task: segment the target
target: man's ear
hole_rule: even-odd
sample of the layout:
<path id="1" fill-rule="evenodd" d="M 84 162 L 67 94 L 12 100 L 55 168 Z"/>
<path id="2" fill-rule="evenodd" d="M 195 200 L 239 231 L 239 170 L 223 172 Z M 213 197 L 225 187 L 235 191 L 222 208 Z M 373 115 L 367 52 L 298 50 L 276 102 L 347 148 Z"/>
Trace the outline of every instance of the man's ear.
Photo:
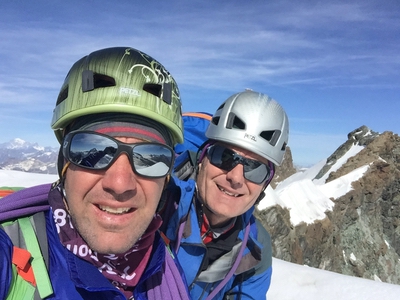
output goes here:
<path id="1" fill-rule="evenodd" d="M 163 190 L 165 190 L 170 180 L 171 176 L 172 175 L 168 174 L 167 175 L 165 179 Z"/>
<path id="2" fill-rule="evenodd" d="M 197 163 L 194 168 L 194 172 L 195 176 L 193 177 L 190 178 L 196 179 L 199 173 L 199 171 L 202 165 L 202 163 Z"/>

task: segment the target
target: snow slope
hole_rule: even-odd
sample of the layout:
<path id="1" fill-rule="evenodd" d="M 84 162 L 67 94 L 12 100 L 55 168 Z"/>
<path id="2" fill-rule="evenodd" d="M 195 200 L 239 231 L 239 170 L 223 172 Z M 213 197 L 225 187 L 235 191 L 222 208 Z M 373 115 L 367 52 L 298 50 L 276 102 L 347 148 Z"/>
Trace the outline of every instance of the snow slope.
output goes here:
<path id="1" fill-rule="evenodd" d="M 332 210 L 334 203 L 330 198 L 337 198 L 344 195 L 352 189 L 351 183 L 359 179 L 368 170 L 369 166 L 367 165 L 354 170 L 348 174 L 326 184 L 325 181 L 329 174 L 328 173 L 320 179 L 313 180 L 318 173 L 325 164 L 327 160 L 323 160 L 305 171 L 296 173 L 285 180 L 278 185 L 275 190 L 269 187 L 266 189 L 266 195 L 257 208 L 261 210 L 277 204 L 290 210 L 291 223 L 295 226 L 302 222 L 310 224 L 317 220 L 323 219 L 326 215 L 326 211 Z M 337 170 L 346 162 L 348 158 L 354 156 L 364 148 L 355 144 L 352 148 L 330 168 L 329 173 Z"/>
<path id="2" fill-rule="evenodd" d="M 400 285 L 396 285 L 365 279 L 343 275 L 336 273 L 309 267 L 295 264 L 273 258 L 273 272 L 271 286 L 267 296 L 267 300 L 395 300 L 400 299 Z"/>
<path id="3" fill-rule="evenodd" d="M 0 169 L 0 187 L 8 186 L 13 187 L 29 187 L 45 183 L 50 183 L 54 182 L 58 179 L 58 175 L 50 174 L 38 174 L 18 171 L 8 170 L 4 170 Z"/>

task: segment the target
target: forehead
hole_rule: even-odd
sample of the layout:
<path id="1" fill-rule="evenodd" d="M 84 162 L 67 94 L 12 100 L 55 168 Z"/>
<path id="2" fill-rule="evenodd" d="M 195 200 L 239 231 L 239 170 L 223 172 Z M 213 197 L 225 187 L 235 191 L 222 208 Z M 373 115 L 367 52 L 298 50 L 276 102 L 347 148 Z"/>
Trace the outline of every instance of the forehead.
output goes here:
<path id="1" fill-rule="evenodd" d="M 246 149 L 239 147 L 235 145 L 223 142 L 217 142 L 216 144 L 224 146 L 232 150 L 238 154 L 243 156 L 244 157 L 248 158 L 261 162 L 265 164 L 268 164 L 269 160 L 261 156 Z"/>

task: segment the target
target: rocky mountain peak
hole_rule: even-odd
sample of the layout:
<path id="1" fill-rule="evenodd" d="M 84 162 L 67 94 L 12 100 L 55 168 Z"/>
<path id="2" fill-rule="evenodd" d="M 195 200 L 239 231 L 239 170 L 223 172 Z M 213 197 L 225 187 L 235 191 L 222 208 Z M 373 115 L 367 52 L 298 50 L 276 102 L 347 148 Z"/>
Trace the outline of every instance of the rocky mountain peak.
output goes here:
<path id="1" fill-rule="evenodd" d="M 362 146 L 366 145 L 377 136 L 380 134 L 378 133 L 373 131 L 366 126 L 364 125 L 354 130 L 348 134 L 348 141 L 353 141 L 354 144 L 357 144 Z"/>
<path id="2" fill-rule="evenodd" d="M 297 171 L 293 164 L 293 160 L 291 151 L 290 147 L 287 147 L 286 150 L 284 158 L 282 162 L 281 166 L 277 166 L 275 171 L 275 175 L 273 179 L 270 184 L 273 188 L 275 188 L 279 182 L 280 182 L 289 177 L 297 172 Z"/>
<path id="3" fill-rule="evenodd" d="M 350 149 L 354 147 L 358 147 L 359 149 L 363 148 L 367 146 L 378 137 L 379 137 L 379 133 L 370 130 L 367 126 L 364 125 L 350 132 L 347 137 L 347 141 L 340 146 L 332 155 L 328 157 L 326 163 L 320 171 L 316 176 L 315 179 L 319 179 L 326 175 L 330 170 L 333 165 L 340 159 L 343 159 L 345 154 L 349 153 Z M 350 168 L 347 168 L 347 171 L 351 170 L 352 167 L 356 167 L 350 162 Z M 327 178 L 327 182 L 333 179 L 334 177 Z M 344 175 L 342 171 L 340 174 Z"/>
<path id="4" fill-rule="evenodd" d="M 330 197 L 334 204 L 332 208 L 326 210 L 326 217 L 310 224 L 302 223 L 293 225 L 291 221 L 291 211 L 279 205 L 274 205 L 256 213 L 271 235 L 273 246 L 273 255 L 278 258 L 344 274 L 367 278 L 391 283 L 400 284 L 400 215 L 400 136 L 389 131 L 379 134 L 362 125 L 348 134 L 348 140 L 343 144 L 331 155 L 312 181 L 316 184 L 321 184 L 335 186 L 338 190 L 343 179 L 358 170 L 363 170 L 360 177 L 351 183 L 351 188 L 345 193 L 337 197 Z M 303 182 L 303 187 L 312 182 Z M 322 191 L 318 186 L 315 191 Z"/>
<path id="5" fill-rule="evenodd" d="M 345 175 L 358 168 L 366 165 L 370 165 L 377 161 L 385 162 L 391 165 L 397 165 L 400 152 L 400 143 L 398 135 L 388 131 L 380 134 L 370 131 L 372 134 L 363 135 L 358 139 L 356 145 L 363 146 L 363 149 L 356 155 L 348 158 L 348 160 L 336 171 L 330 173 L 326 181 L 328 182 Z M 354 135 L 349 134 L 349 139 L 345 144 L 352 139 L 353 139 Z M 360 135 L 356 136 L 360 137 Z"/>

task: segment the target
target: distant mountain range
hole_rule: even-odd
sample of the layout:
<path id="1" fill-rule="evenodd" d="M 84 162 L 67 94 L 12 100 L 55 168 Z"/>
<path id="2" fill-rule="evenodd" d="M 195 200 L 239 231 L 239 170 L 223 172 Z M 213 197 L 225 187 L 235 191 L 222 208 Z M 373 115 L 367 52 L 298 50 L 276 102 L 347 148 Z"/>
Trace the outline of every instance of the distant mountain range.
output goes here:
<path id="1" fill-rule="evenodd" d="M 46 147 L 40 146 L 36 143 L 30 143 L 18 138 L 6 143 L 0 143 L 0 169 L 21 171 L 48 174 L 57 174 L 56 165 L 58 153 L 58 148 Z"/>

